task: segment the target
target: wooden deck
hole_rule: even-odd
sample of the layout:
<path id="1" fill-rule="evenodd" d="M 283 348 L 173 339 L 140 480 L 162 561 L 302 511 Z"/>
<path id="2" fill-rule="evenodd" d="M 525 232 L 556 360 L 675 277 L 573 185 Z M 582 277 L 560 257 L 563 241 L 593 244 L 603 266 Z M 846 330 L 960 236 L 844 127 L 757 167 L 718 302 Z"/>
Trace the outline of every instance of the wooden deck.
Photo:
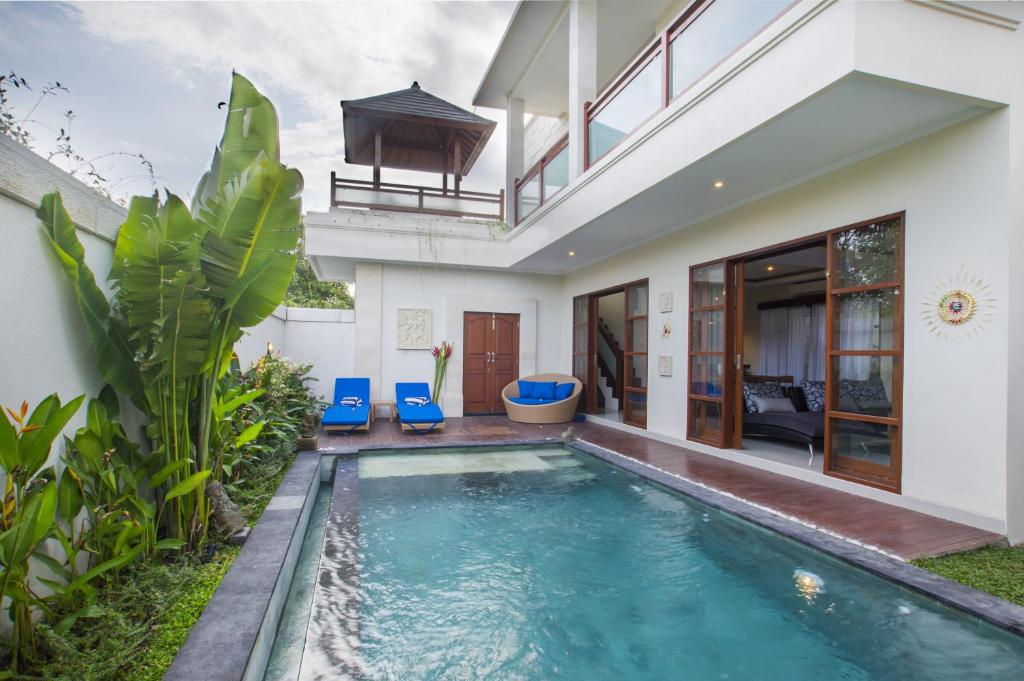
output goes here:
<path id="1" fill-rule="evenodd" d="M 1004 540 L 997 534 L 748 466 L 588 422 L 575 424 L 577 438 L 753 503 L 907 560 L 975 548 Z M 412 435 L 403 433 L 396 423 L 378 418 L 369 432 L 350 435 L 320 435 L 320 446 L 340 448 L 455 443 L 489 443 L 520 439 L 559 438 L 566 425 L 532 425 L 512 423 L 502 416 L 448 418 L 446 430 L 436 434 Z"/>

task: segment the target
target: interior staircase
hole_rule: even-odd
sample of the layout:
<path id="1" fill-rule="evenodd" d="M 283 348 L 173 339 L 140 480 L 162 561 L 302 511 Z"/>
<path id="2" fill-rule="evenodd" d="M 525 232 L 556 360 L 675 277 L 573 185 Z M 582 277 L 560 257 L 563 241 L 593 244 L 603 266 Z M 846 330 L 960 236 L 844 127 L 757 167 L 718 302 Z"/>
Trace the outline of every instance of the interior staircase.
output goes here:
<path id="1" fill-rule="evenodd" d="M 598 404 L 606 414 L 620 412 L 622 383 L 622 374 L 624 358 L 622 349 L 603 318 L 599 318 L 598 333 L 599 350 L 598 355 L 598 375 L 597 379 L 598 393 L 597 398 Z"/>

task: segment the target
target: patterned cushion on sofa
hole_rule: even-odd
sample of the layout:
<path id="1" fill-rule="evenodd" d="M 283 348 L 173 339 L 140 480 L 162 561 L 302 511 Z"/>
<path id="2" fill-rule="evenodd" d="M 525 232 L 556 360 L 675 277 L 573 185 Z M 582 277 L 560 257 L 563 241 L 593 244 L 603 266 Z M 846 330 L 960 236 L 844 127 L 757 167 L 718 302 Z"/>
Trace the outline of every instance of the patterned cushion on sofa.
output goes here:
<path id="1" fill-rule="evenodd" d="M 785 397 L 785 393 L 781 384 L 774 382 L 743 382 L 742 390 L 743 390 L 744 403 L 747 413 L 758 413 L 758 409 L 754 397 L 769 398 L 780 398 Z"/>
<path id="2" fill-rule="evenodd" d="M 825 381 L 814 381 L 802 380 L 801 385 L 806 401 L 809 412 L 820 413 L 824 411 L 825 401 Z"/>
<path id="3" fill-rule="evenodd" d="M 840 379 L 839 384 L 839 396 L 842 397 L 848 396 L 859 402 L 862 401 L 880 401 L 888 399 L 886 393 L 884 385 L 879 378 L 863 380 Z"/>

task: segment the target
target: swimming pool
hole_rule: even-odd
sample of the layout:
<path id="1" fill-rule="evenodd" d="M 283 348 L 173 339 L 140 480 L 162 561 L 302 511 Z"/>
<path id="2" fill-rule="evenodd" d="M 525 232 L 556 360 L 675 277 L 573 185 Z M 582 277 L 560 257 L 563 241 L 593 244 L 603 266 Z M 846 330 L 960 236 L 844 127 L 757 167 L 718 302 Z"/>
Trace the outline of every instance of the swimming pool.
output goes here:
<path id="1" fill-rule="evenodd" d="M 351 679 L 413 681 L 468 679 L 522 680 L 785 679 L 1018 679 L 1024 666 L 1024 639 L 765 529 L 703 505 L 586 454 L 562 447 L 430 450 L 363 454 L 339 461 L 333 486 L 323 486 L 317 497 L 266 676 L 267 680 Z"/>

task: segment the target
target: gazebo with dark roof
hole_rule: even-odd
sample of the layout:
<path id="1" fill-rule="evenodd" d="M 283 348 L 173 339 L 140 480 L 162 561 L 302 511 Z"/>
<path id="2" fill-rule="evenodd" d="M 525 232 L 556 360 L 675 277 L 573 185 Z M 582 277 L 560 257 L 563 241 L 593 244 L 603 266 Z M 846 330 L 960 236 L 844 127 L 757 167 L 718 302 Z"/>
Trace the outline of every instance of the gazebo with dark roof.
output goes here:
<path id="1" fill-rule="evenodd" d="M 494 130 L 496 123 L 456 106 L 421 89 L 415 81 L 410 88 L 356 100 L 342 101 L 346 163 L 374 167 L 374 187 L 380 187 L 380 171 L 381 167 L 442 173 L 444 178 L 443 191 L 447 193 L 447 175 L 453 173 L 456 196 L 460 193 L 461 178 L 467 175 Z"/>

